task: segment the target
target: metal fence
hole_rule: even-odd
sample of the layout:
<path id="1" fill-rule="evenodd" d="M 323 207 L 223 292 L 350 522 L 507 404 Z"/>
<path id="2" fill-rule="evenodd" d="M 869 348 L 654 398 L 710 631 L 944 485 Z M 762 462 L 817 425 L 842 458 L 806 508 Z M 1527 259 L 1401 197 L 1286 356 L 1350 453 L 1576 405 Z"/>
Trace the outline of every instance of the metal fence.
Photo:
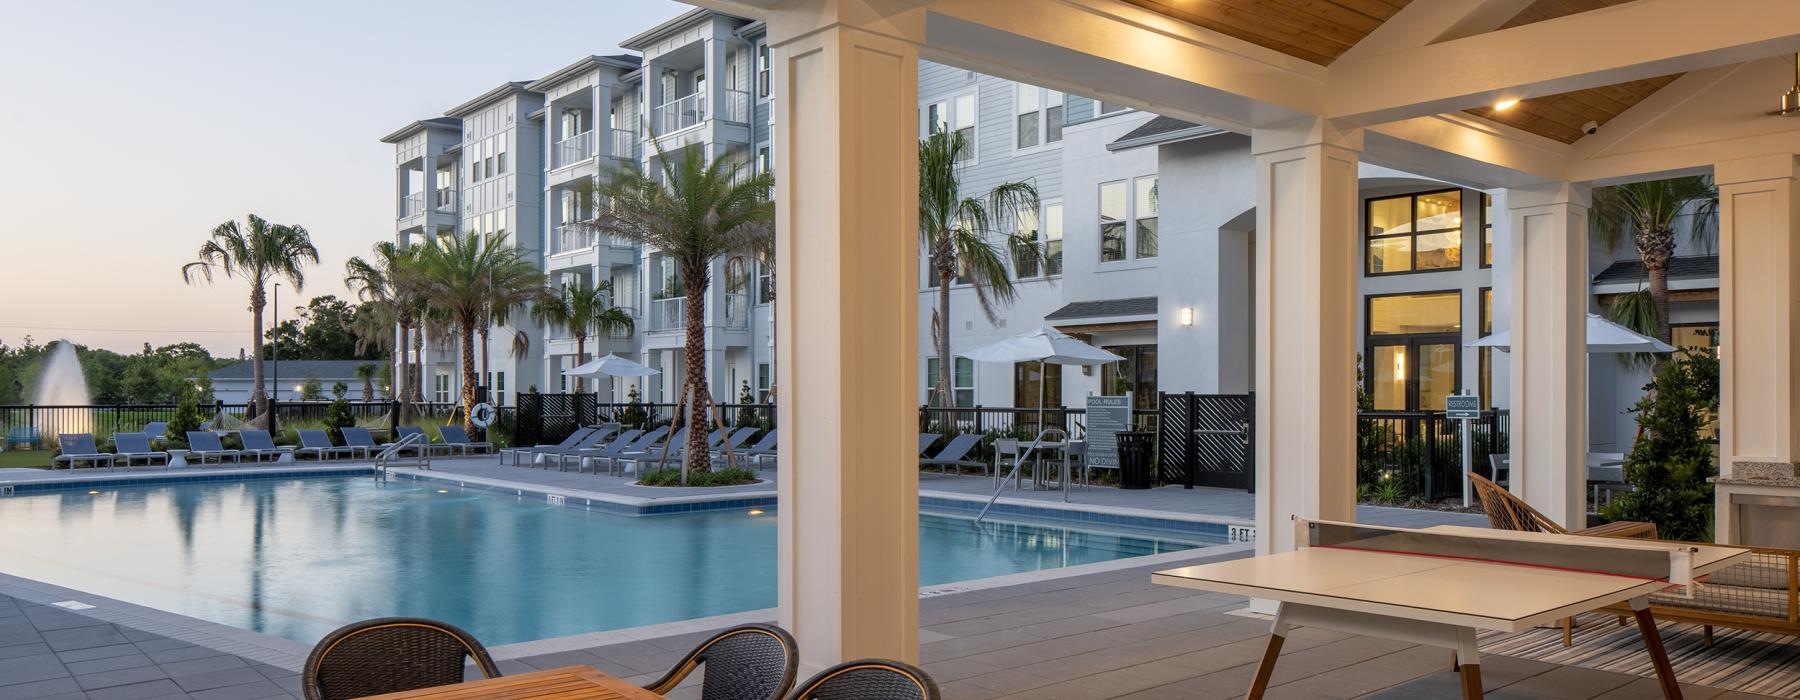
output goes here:
<path id="1" fill-rule="evenodd" d="M 1162 415 L 1157 444 L 1158 476 L 1166 483 L 1180 483 L 1185 485 L 1254 490 L 1254 398 L 1252 394 L 1199 394 L 1189 392 L 1178 394 L 1158 394 Z"/>
<path id="2" fill-rule="evenodd" d="M 1446 418 L 1442 412 L 1365 412 L 1358 415 L 1356 468 L 1359 486 L 1366 486 L 1380 500 L 1403 501 L 1417 498 L 1429 501 L 1461 496 L 1461 438 L 1460 421 Z M 1476 473 L 1491 477 L 1489 455 L 1506 453 L 1509 448 L 1510 415 L 1506 410 L 1487 411 L 1470 425 L 1471 465 Z"/>
<path id="3" fill-rule="evenodd" d="M 12 446 L 52 447 L 58 434 L 88 433 L 103 441 L 116 432 L 135 432 L 143 430 L 148 423 L 172 421 L 178 407 L 176 403 L 142 403 L 136 404 L 51 405 L 0 405 L 0 434 L 4 434 Z M 323 423 L 330 401 L 292 401 L 272 403 L 271 408 L 279 426 Z M 346 403 L 356 422 L 365 424 L 389 418 L 396 403 L 389 401 L 351 401 Z M 216 402 L 201 408 L 203 420 L 210 423 L 224 417 L 227 424 L 244 420 L 250 413 L 249 404 Z M 413 404 L 418 415 L 438 417 L 455 413 L 461 405 L 452 403 Z M 503 420 L 510 409 L 502 408 Z"/>

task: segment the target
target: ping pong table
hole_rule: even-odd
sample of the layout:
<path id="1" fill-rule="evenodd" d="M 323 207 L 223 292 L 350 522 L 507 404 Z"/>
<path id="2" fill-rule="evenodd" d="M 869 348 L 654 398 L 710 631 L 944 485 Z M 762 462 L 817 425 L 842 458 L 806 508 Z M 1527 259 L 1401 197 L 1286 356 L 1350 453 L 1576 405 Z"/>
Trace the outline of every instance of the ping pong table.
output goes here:
<path id="1" fill-rule="evenodd" d="M 1251 700 L 1261 699 L 1290 626 L 1309 626 L 1451 649 L 1465 698 L 1482 698 L 1477 630 L 1520 631 L 1621 602 L 1629 602 L 1667 698 L 1682 697 L 1647 603 L 1650 593 L 1699 585 L 1704 576 L 1745 559 L 1749 550 L 1732 547 L 1441 526 L 1424 529 L 1391 528 L 1295 518 L 1297 547 L 1295 551 L 1154 572 L 1154 583 L 1274 600 L 1279 604 L 1264 654 L 1247 691 Z"/>

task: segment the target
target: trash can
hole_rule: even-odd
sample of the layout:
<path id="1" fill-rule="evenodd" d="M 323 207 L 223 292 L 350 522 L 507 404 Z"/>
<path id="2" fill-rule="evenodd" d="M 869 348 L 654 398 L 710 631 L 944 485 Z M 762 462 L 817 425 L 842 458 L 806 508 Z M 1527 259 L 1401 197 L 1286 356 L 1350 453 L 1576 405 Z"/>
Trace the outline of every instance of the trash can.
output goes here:
<path id="1" fill-rule="evenodd" d="M 1154 445 L 1154 432 L 1121 432 L 1116 434 L 1121 469 L 1120 482 L 1121 489 L 1149 489 L 1152 484 L 1151 468 Z"/>

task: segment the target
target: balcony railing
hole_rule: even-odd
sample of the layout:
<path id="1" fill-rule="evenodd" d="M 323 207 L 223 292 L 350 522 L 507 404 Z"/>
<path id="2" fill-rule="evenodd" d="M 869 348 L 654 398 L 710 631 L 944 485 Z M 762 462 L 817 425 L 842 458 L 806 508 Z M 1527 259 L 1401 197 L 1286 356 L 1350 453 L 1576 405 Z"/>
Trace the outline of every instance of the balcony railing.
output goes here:
<path id="1" fill-rule="evenodd" d="M 635 160 L 638 156 L 638 151 L 640 138 L 637 131 L 613 128 L 608 130 L 610 139 L 608 153 L 614 157 Z"/>
<path id="2" fill-rule="evenodd" d="M 556 227 L 550 239 L 551 255 L 570 252 L 596 247 L 598 240 L 598 235 L 591 226 L 571 224 L 565 224 Z"/>
<path id="3" fill-rule="evenodd" d="M 405 196 L 401 202 L 401 210 L 399 218 L 404 219 L 412 217 L 423 213 L 424 209 L 424 192 L 417 192 Z"/>
<path id="4" fill-rule="evenodd" d="M 749 294 L 731 293 L 726 295 L 726 303 L 724 309 L 723 325 L 729 329 L 748 329 L 750 325 L 751 308 Z"/>
<path id="5" fill-rule="evenodd" d="M 564 139 L 556 144 L 554 151 L 555 159 L 553 167 L 560 168 L 590 159 L 595 155 L 594 148 L 595 144 L 593 131 L 588 131 Z"/>
<path id="6" fill-rule="evenodd" d="M 749 92 L 733 89 L 726 89 L 725 100 L 720 116 L 723 121 L 747 125 L 750 121 L 750 110 L 751 100 Z"/>
<path id="7" fill-rule="evenodd" d="M 664 135 L 700 124 L 707 118 L 706 102 L 704 93 L 695 93 L 663 104 L 653 110 L 653 119 L 658 126 L 657 134 Z"/>
<path id="8" fill-rule="evenodd" d="M 671 297 L 652 301 L 648 332 L 660 332 L 682 330 L 685 326 L 685 297 Z"/>
<path id="9" fill-rule="evenodd" d="M 454 189 L 447 187 L 441 187 L 436 190 L 436 198 L 435 207 L 438 212 L 443 213 L 454 213 L 457 206 L 457 194 Z"/>

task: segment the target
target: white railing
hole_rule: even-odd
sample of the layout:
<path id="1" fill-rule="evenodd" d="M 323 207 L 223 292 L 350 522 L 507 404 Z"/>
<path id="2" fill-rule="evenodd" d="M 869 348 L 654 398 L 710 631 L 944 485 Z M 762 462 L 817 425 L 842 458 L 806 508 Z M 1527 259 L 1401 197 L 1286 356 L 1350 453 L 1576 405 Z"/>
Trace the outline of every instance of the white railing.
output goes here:
<path id="1" fill-rule="evenodd" d="M 672 297 L 651 301 L 649 332 L 658 332 L 682 330 L 685 326 L 685 297 Z"/>
<path id="2" fill-rule="evenodd" d="M 564 139 L 556 144 L 554 167 L 560 168 L 590 159 L 594 156 L 594 134 L 591 130 Z"/>
<path id="3" fill-rule="evenodd" d="M 633 328 L 621 328 L 617 327 L 609 329 L 606 334 L 606 337 L 611 340 L 630 340 L 640 320 L 635 308 L 629 307 L 617 307 L 634 320 Z"/>
<path id="4" fill-rule="evenodd" d="M 424 192 L 419 192 L 406 195 L 401 202 L 401 212 L 399 218 L 403 219 L 412 217 L 422 213 L 424 210 Z"/>
<path id="5" fill-rule="evenodd" d="M 614 157 L 634 160 L 638 157 L 640 137 L 636 131 L 613 128 L 609 130 L 609 149 L 608 154 Z"/>
<path id="6" fill-rule="evenodd" d="M 749 92 L 727 88 L 720 116 L 723 121 L 741 124 L 750 124 L 750 110 L 751 100 Z"/>
<path id="7" fill-rule="evenodd" d="M 551 237 L 551 253 L 556 254 L 576 251 L 596 247 L 598 240 L 598 236 L 592 227 L 583 225 L 565 224 L 556 227 Z"/>
<path id="8" fill-rule="evenodd" d="M 436 211 L 443 213 L 454 213 L 457 205 L 457 194 L 454 189 L 447 187 L 441 187 L 436 190 Z"/>
<path id="9" fill-rule="evenodd" d="M 695 93 L 666 103 L 654 109 L 652 117 L 658 127 L 657 136 L 664 135 L 700 124 L 708 117 L 704 93 Z"/>
<path id="10" fill-rule="evenodd" d="M 751 308 L 749 295 L 741 293 L 728 293 L 726 297 L 723 324 L 727 329 L 748 329 L 750 325 Z"/>

